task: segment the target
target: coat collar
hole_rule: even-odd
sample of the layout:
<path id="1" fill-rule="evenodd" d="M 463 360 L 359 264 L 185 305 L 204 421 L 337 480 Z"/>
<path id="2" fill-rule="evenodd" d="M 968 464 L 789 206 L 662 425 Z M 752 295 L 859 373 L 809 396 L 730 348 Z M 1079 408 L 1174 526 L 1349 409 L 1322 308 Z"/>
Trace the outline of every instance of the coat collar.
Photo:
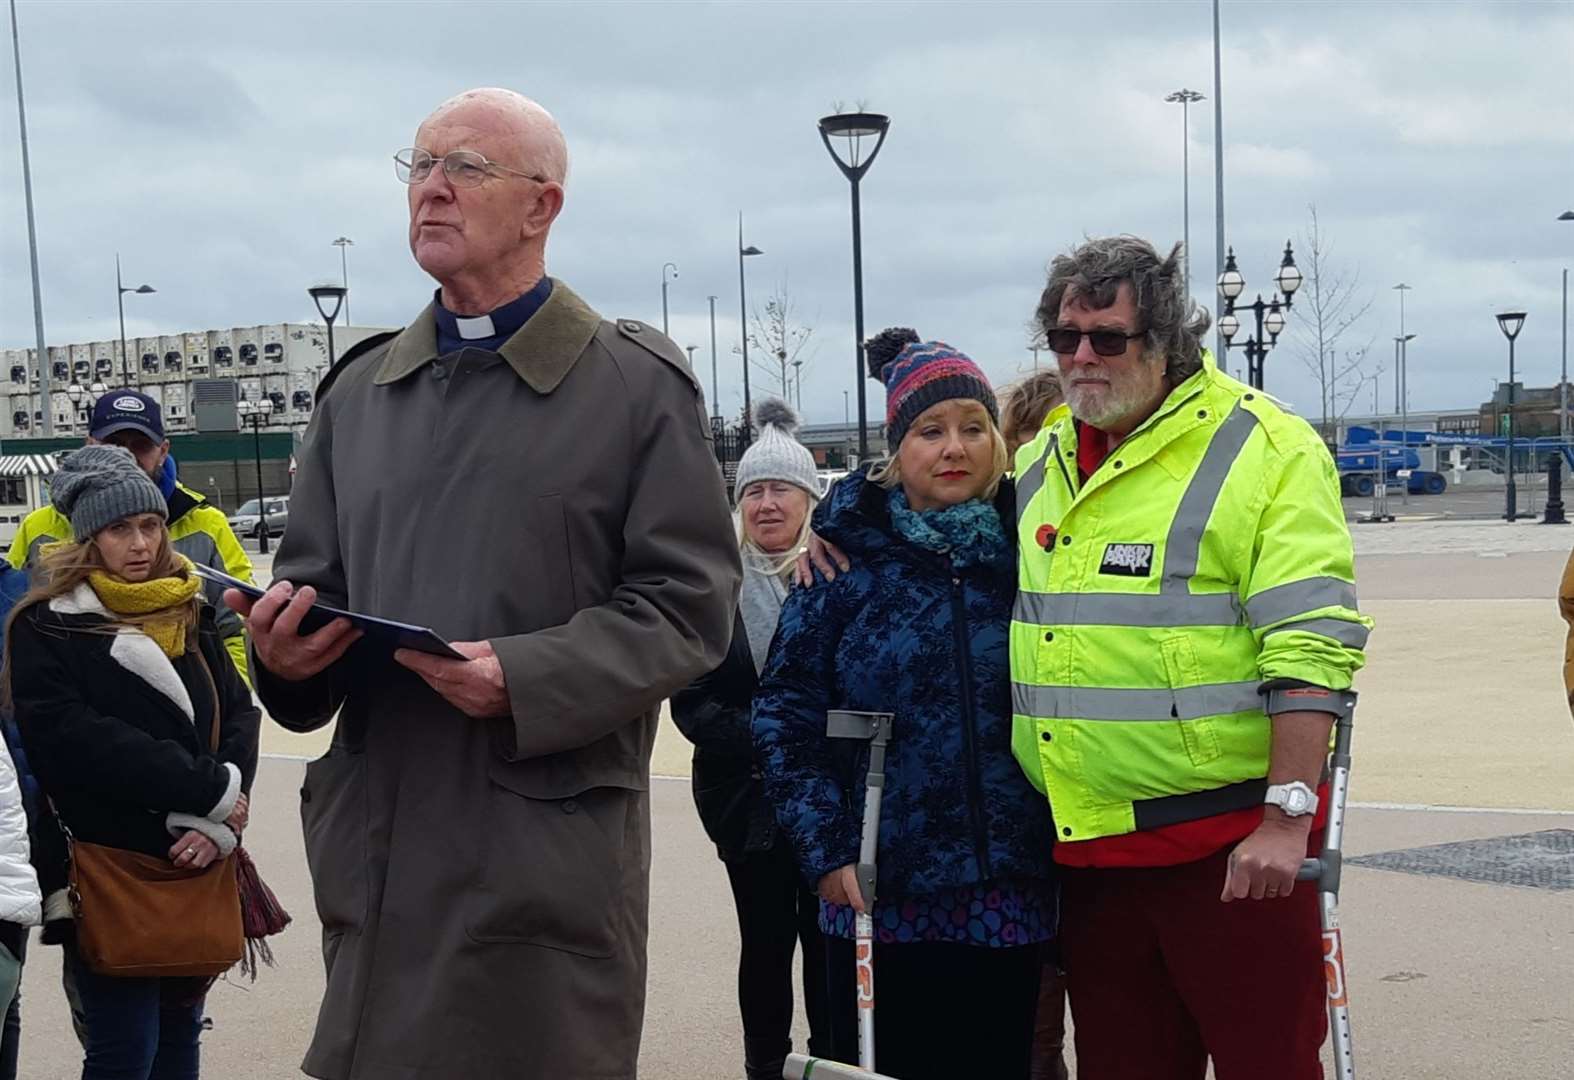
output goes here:
<path id="1" fill-rule="evenodd" d="M 137 676 L 151 689 L 176 708 L 189 722 L 194 722 L 194 712 L 190 696 L 172 663 L 150 636 L 133 627 L 121 627 L 112 637 L 109 650 L 111 658 L 130 673 Z M 84 582 L 70 593 L 51 599 L 48 605 L 51 611 L 63 616 L 96 616 L 106 621 L 113 621 L 113 616 L 89 584 Z"/>
<path id="2" fill-rule="evenodd" d="M 560 280 L 554 278 L 552 293 L 535 315 L 497 350 L 519 377 L 539 394 L 550 394 L 558 387 L 593 338 L 602 321 L 600 315 Z M 417 319 L 392 341 L 373 381 L 378 385 L 390 385 L 407 377 L 435 359 L 437 328 L 434 305 L 429 304 Z"/>

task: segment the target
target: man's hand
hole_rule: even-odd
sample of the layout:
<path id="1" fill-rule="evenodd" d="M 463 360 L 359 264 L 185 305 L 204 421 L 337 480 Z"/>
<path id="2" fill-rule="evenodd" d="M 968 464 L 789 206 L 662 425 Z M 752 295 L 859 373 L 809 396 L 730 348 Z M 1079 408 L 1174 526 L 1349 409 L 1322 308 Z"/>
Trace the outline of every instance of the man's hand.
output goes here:
<path id="1" fill-rule="evenodd" d="M 243 791 L 239 795 L 231 813 L 224 823 L 239 837 L 246 827 L 249 821 L 249 798 Z"/>
<path id="2" fill-rule="evenodd" d="M 1294 819 L 1271 816 L 1275 812 L 1270 808 L 1263 823 L 1230 853 L 1221 900 L 1225 902 L 1249 898 L 1254 900 L 1283 898 L 1292 893 L 1299 868 L 1307 854 L 1310 816 Z"/>
<path id="3" fill-rule="evenodd" d="M 213 841 L 199 832 L 192 830 L 182 835 L 169 850 L 168 855 L 176 867 L 201 869 L 211 864 L 219 855 L 218 847 Z"/>
<path id="4" fill-rule="evenodd" d="M 817 891 L 820 898 L 837 905 L 851 906 L 856 913 L 862 914 L 866 910 L 858 883 L 854 865 L 850 864 L 826 874 L 819 882 Z"/>
<path id="5" fill-rule="evenodd" d="M 482 719 L 509 715 L 512 709 L 500 663 L 489 641 L 452 643 L 453 649 L 470 659 L 455 660 L 408 649 L 395 650 L 394 660 L 415 672 L 452 705 L 473 718 Z"/>
<path id="6" fill-rule="evenodd" d="M 306 585 L 297 592 L 289 581 L 275 581 L 263 597 L 254 600 L 236 589 L 225 590 L 224 602 L 244 618 L 258 658 L 271 674 L 287 681 L 302 681 L 317 675 L 337 661 L 362 634 L 347 619 L 339 618 L 309 635 L 299 634 L 301 621 L 318 597 L 315 589 Z"/>
<path id="7" fill-rule="evenodd" d="M 798 555 L 795 571 L 795 580 L 799 586 L 808 587 L 814 584 L 814 570 L 818 569 L 827 581 L 835 580 L 838 569 L 844 573 L 850 570 L 851 564 L 846 555 L 837 547 L 828 543 L 811 530 L 806 546 L 806 551 Z"/>

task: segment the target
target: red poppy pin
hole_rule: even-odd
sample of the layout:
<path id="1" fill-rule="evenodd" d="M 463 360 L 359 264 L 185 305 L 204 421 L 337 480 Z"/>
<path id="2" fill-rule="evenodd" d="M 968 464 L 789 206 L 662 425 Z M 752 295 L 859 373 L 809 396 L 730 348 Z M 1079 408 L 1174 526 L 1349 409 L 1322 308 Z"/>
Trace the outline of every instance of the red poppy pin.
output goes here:
<path id="1" fill-rule="evenodd" d="M 1047 551 L 1053 548 L 1057 532 L 1055 526 L 1046 523 L 1040 526 L 1036 533 L 1036 542 Z"/>

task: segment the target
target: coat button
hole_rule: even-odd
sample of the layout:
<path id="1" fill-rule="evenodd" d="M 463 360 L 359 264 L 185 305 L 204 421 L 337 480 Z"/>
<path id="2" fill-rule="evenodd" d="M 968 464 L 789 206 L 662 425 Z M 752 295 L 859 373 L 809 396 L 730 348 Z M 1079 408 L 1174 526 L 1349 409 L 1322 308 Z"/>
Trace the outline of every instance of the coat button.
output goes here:
<path id="1" fill-rule="evenodd" d="M 577 802 L 573 799 L 565 799 L 561 805 L 562 811 L 566 814 L 573 814 L 577 812 L 578 808 Z"/>
<path id="2" fill-rule="evenodd" d="M 1051 631 L 1046 631 L 1043 639 L 1047 642 L 1052 642 L 1054 639 L 1054 633 Z"/>
<path id="3" fill-rule="evenodd" d="M 1197 417 L 1200 419 L 1206 419 L 1207 415 L 1207 411 L 1205 409 L 1197 411 Z"/>
<path id="4" fill-rule="evenodd" d="M 1117 460 L 1113 462 L 1113 466 L 1115 469 L 1119 469 L 1123 467 L 1123 461 Z"/>
<path id="5" fill-rule="evenodd" d="M 621 325 L 623 330 L 630 334 L 636 334 L 640 333 L 642 329 L 641 324 L 636 321 L 626 320 Z"/>
<path id="6" fill-rule="evenodd" d="M 1046 742 L 1052 742 L 1052 733 L 1046 731 L 1041 734 L 1042 740 Z"/>
<path id="7" fill-rule="evenodd" d="M 1255 400 L 1255 394 L 1249 393 L 1244 396 L 1245 400 L 1250 401 Z"/>
<path id="8" fill-rule="evenodd" d="M 303 803 L 309 803 L 311 800 L 311 792 L 309 788 L 303 787 L 300 790 L 300 798 Z"/>
<path id="9" fill-rule="evenodd" d="M 1063 835 L 1068 837 L 1072 835 L 1072 829 L 1069 827 L 1063 827 L 1062 830 Z"/>
<path id="10" fill-rule="evenodd" d="M 436 380 L 440 381 L 447 377 L 448 372 L 445 366 L 440 360 L 432 364 L 431 369 L 432 377 Z"/>
<path id="11" fill-rule="evenodd" d="M 1072 538 L 1068 535 L 1063 536 L 1061 541 L 1063 546 L 1068 546 L 1072 543 Z"/>

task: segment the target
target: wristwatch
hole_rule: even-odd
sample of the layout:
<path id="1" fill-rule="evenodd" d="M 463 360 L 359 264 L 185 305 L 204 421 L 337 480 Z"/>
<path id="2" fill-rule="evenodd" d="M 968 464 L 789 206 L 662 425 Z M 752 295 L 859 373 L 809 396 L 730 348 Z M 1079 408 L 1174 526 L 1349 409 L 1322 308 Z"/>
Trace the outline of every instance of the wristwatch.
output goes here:
<path id="1" fill-rule="evenodd" d="M 1288 784 L 1272 785 L 1267 787 L 1264 800 L 1265 804 L 1277 806 L 1287 817 L 1298 817 L 1316 813 L 1320 801 L 1312 788 L 1299 780 Z"/>

